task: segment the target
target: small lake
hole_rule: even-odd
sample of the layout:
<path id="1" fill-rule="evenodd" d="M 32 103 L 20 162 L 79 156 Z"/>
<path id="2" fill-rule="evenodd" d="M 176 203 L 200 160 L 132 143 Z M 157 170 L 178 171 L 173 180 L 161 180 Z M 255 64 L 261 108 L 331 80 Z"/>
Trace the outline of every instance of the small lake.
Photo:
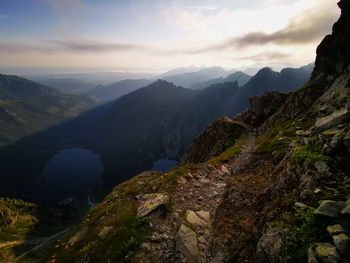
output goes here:
<path id="1" fill-rule="evenodd" d="M 154 171 L 167 172 L 177 164 L 177 162 L 173 160 L 165 159 L 159 159 L 161 160 L 157 160 L 153 165 L 152 170 Z"/>
<path id="2" fill-rule="evenodd" d="M 91 189 L 98 184 L 101 175 L 104 167 L 98 155 L 89 150 L 78 148 L 73 148 L 69 149 L 63 149 L 52 158 L 46 165 L 44 172 L 45 180 L 42 189 L 50 202 L 56 202 L 69 197 L 76 197 L 85 194 L 87 190 Z"/>

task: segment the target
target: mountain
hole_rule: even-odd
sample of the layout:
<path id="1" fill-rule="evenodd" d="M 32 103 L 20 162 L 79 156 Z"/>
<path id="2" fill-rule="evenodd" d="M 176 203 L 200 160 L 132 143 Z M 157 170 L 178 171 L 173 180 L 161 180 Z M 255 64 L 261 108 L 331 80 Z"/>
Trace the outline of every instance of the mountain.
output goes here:
<path id="1" fill-rule="evenodd" d="M 233 82 L 237 81 L 239 86 L 241 86 L 245 85 L 250 79 L 252 77 L 242 72 L 236 72 L 229 75 L 225 78 L 222 77 L 208 80 L 206 81 L 196 83 L 191 86 L 190 89 L 194 90 L 203 89 L 208 87 L 212 85 L 227 82 Z"/>
<path id="2" fill-rule="evenodd" d="M 196 83 L 210 80 L 215 78 L 219 78 L 225 76 L 226 76 L 231 73 L 229 72 L 224 69 L 220 67 L 208 67 L 210 68 L 205 68 L 197 71 L 184 73 L 180 74 L 171 75 L 167 75 L 163 77 L 161 77 L 162 79 L 173 83 L 178 86 L 183 86 L 181 87 L 189 88 Z"/>
<path id="3" fill-rule="evenodd" d="M 64 94 L 52 88 L 16 76 L 0 75 L 0 119 L 1 123 L 0 132 L 0 145 L 12 143 L 21 138 L 55 125 L 63 121 L 75 117 L 82 112 L 91 108 L 97 105 L 97 101 L 89 96 L 76 96 Z"/>
<path id="4" fill-rule="evenodd" d="M 232 73 L 225 78 L 224 81 L 225 82 L 230 82 L 237 81 L 240 87 L 246 84 L 251 78 L 251 76 L 241 71 L 237 71 L 237 72 Z"/>
<path id="5" fill-rule="evenodd" d="M 204 69 L 200 67 L 191 66 L 187 67 L 183 67 L 172 69 L 160 75 L 159 78 L 161 79 L 168 76 L 178 75 L 181 74 L 194 72 L 198 71 L 202 69 Z"/>
<path id="6" fill-rule="evenodd" d="M 126 79 L 128 80 L 123 80 L 113 83 L 109 85 L 99 85 L 95 88 L 84 92 L 85 93 L 96 97 L 103 101 L 107 102 L 110 101 L 117 99 L 125 95 L 138 89 L 149 85 L 152 81 L 144 79 L 136 79 L 138 80 Z"/>
<path id="7" fill-rule="evenodd" d="M 274 72 L 270 69 L 263 69 L 244 86 L 239 87 L 237 82 L 227 82 L 216 84 L 202 90 L 191 90 L 176 86 L 166 81 L 158 81 L 128 94 L 114 101 L 85 113 L 79 117 L 67 122 L 20 141 L 13 146 L 0 150 L 0 164 L 2 173 L 9 175 L 13 178 L 29 177 L 35 178 L 42 173 L 46 163 L 50 157 L 60 149 L 60 145 L 71 145 L 86 149 L 90 149 L 99 154 L 104 166 L 103 179 L 107 188 L 128 179 L 139 172 L 152 167 L 154 162 L 160 159 L 179 160 L 193 140 L 197 136 L 214 120 L 224 116 L 232 117 L 249 107 L 249 96 L 261 95 L 266 91 L 275 89 L 279 90 L 285 87 L 277 84 L 281 82 L 280 73 Z M 31 148 L 35 145 L 35 154 L 28 155 L 23 149 Z M 300 77 L 295 80 L 288 80 L 297 88 L 300 84 Z M 13 165 L 19 158 L 24 165 L 19 167 Z M 6 191 L 7 187 L 1 191 Z"/>
<path id="8" fill-rule="evenodd" d="M 192 90 L 201 90 L 206 88 L 212 85 L 213 85 L 225 82 L 224 81 L 224 78 L 222 77 L 218 78 L 212 79 L 206 81 L 194 83 L 190 88 Z"/>
<path id="9" fill-rule="evenodd" d="M 47 77 L 42 76 L 40 77 L 29 77 L 29 79 L 31 79 L 36 82 L 42 84 L 52 87 L 64 93 L 71 94 L 82 94 L 89 90 L 90 90 L 96 87 L 96 84 L 87 82 L 79 79 L 73 78 Z"/>
<path id="10" fill-rule="evenodd" d="M 270 92 L 251 98 L 249 108 L 232 120 L 226 118 L 215 121 L 194 141 L 183 159 L 183 163 L 166 173 L 148 171 L 118 185 L 100 202 L 93 207 L 80 223 L 55 235 L 47 234 L 44 239 L 32 234 L 41 226 L 39 218 L 26 217 L 27 221 L 15 224 L 16 203 L 19 208 L 31 206 L 11 199 L 0 202 L 0 218 L 5 224 L 5 229 L 1 228 L 1 236 L 10 237 L 12 242 L 2 242 L 0 250 L 3 262 L 19 260 L 23 262 L 229 262 L 277 263 L 282 262 L 349 262 L 350 244 L 349 224 L 350 220 L 349 192 L 350 124 L 349 102 L 350 60 L 350 3 L 346 0 L 341 0 L 338 4 L 342 11 L 340 19 L 333 27 L 332 35 L 327 36 L 318 47 L 315 67 L 309 81 L 291 93 Z M 195 101 L 201 92 L 193 93 L 162 81 L 130 94 L 125 103 L 152 89 L 162 92 L 160 86 L 166 86 L 167 93 L 178 93 L 187 101 Z M 267 67 L 254 77 L 272 86 L 280 76 Z M 159 99 L 148 96 L 141 107 Z M 20 220 L 31 209 L 17 212 Z M 162 104 L 163 109 L 168 112 L 170 108 Z M 119 106 L 117 101 L 109 109 Z M 232 90 L 239 89 L 237 82 Z M 209 94 L 216 93 L 209 89 Z"/>
<path id="11" fill-rule="evenodd" d="M 43 96 L 56 96 L 61 94 L 58 91 L 43 85 L 41 85 L 31 81 L 17 76 L 3 75 L 0 74 L 0 100 L 12 100 L 28 98 L 33 98 Z"/>
<path id="12" fill-rule="evenodd" d="M 163 262 L 301 262 L 349 262 L 349 204 L 348 195 L 350 188 L 347 174 L 349 153 L 349 110 L 347 106 L 350 57 L 349 52 L 350 6 L 348 1 L 343 0 L 338 4 L 342 9 L 341 19 L 334 26 L 332 35 L 325 38 L 320 45 L 312 78 L 299 89 L 285 96 L 275 93 L 255 97 L 250 108 L 241 117 L 241 121 L 248 121 L 254 126 L 247 130 L 238 138 L 236 133 L 234 144 L 212 159 L 211 151 L 203 151 L 203 145 L 216 145 L 207 136 L 214 134 L 225 134 L 226 129 L 220 121 L 214 123 L 194 142 L 189 151 L 197 163 L 180 166 L 167 173 L 145 172 L 118 186 L 100 203 L 91 210 L 84 221 L 60 240 L 59 248 L 48 253 L 43 259 L 57 258 L 57 262 L 74 261 L 87 258 L 94 262 L 152 262 L 156 261 Z M 265 68 L 257 77 L 270 84 L 280 76 Z M 259 122 L 251 122 L 251 116 L 259 116 Z M 261 114 L 260 108 L 268 108 L 268 114 Z M 206 153 L 210 159 L 205 161 L 200 153 Z M 271 77 L 266 79 L 265 74 Z"/>

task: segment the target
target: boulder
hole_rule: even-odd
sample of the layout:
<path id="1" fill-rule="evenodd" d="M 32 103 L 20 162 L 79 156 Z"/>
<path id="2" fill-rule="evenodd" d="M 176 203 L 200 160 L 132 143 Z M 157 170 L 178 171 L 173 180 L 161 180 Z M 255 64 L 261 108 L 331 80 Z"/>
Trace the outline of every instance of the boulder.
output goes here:
<path id="1" fill-rule="evenodd" d="M 323 263 L 338 263 L 340 258 L 338 253 L 336 249 L 332 244 L 328 243 L 318 243 L 316 246 L 315 253 L 317 258 Z"/>
<path id="2" fill-rule="evenodd" d="M 110 233 L 113 229 L 113 227 L 111 226 L 107 226 L 103 227 L 103 228 L 98 235 L 100 239 L 105 239 Z"/>
<path id="3" fill-rule="evenodd" d="M 7 207 L 0 207 L 0 228 L 6 226 L 13 224 L 18 220 L 18 213 L 11 209 Z"/>
<path id="4" fill-rule="evenodd" d="M 320 205 L 315 212 L 316 215 L 326 216 L 329 217 L 334 217 L 332 218 L 338 217 L 341 215 L 340 213 L 345 206 L 345 203 L 340 201 L 325 200 L 323 201 L 322 201 Z"/>
<path id="5" fill-rule="evenodd" d="M 198 247 L 198 243 L 197 239 L 196 234 L 193 230 L 186 226 L 182 224 L 175 238 L 176 244 L 176 250 L 188 261 L 194 261 L 197 257 L 198 259 L 199 252 Z"/>
<path id="6" fill-rule="evenodd" d="M 186 221 L 193 225 L 195 227 L 208 227 L 208 226 L 207 222 L 202 219 L 194 212 L 190 210 L 187 210 L 185 217 Z"/>
<path id="7" fill-rule="evenodd" d="M 349 119 L 349 111 L 347 108 L 343 108 L 343 109 L 336 111 L 329 115 L 316 121 L 315 125 L 315 129 L 319 132 L 321 132 L 331 128 L 336 127 L 341 124 L 346 123 Z"/>
<path id="8" fill-rule="evenodd" d="M 309 206 L 303 203 L 299 202 L 295 202 L 294 206 L 296 209 L 309 207 Z"/>
<path id="9" fill-rule="evenodd" d="M 309 248 L 308 253 L 308 261 L 306 262 L 311 263 L 319 263 L 319 262 L 316 257 L 316 253 L 314 252 L 312 248 Z"/>
<path id="10" fill-rule="evenodd" d="M 219 251 L 218 251 L 210 262 L 211 263 L 223 263 L 225 262 L 225 258 L 223 254 Z"/>
<path id="11" fill-rule="evenodd" d="M 341 138 L 337 135 L 333 136 L 333 137 L 330 143 L 330 147 L 333 149 L 336 149 L 340 147 L 342 142 L 341 143 Z"/>
<path id="12" fill-rule="evenodd" d="M 73 237 L 69 239 L 68 244 L 69 244 L 73 245 L 81 240 L 84 235 L 88 232 L 88 228 L 86 228 L 82 230 L 75 234 Z"/>
<path id="13" fill-rule="evenodd" d="M 350 201 L 349 199 L 346 203 L 346 206 L 341 210 L 341 214 L 348 215 L 350 215 Z"/>
<path id="14" fill-rule="evenodd" d="M 347 234 L 343 233 L 341 233 L 339 234 L 333 235 L 333 241 L 340 255 L 345 256 L 350 256 L 350 238 Z"/>
<path id="15" fill-rule="evenodd" d="M 314 165 L 318 172 L 323 173 L 327 173 L 329 171 L 329 167 L 325 161 L 319 160 L 320 161 L 316 161 L 314 164 Z"/>
<path id="16" fill-rule="evenodd" d="M 345 233 L 345 229 L 339 224 L 335 225 L 329 226 L 328 225 L 327 230 L 331 236 L 343 233 Z"/>
<path id="17" fill-rule="evenodd" d="M 206 225 L 210 225 L 211 221 L 210 220 L 210 213 L 208 211 L 200 210 L 202 211 L 197 211 L 196 214 L 203 220 L 208 224 Z"/>
<path id="18" fill-rule="evenodd" d="M 280 228 L 270 228 L 259 240 L 258 242 L 255 261 L 253 262 L 260 263 L 281 262 L 285 262 L 285 259 L 283 258 L 285 245 L 285 230 Z"/>
<path id="19" fill-rule="evenodd" d="M 153 194 L 146 194 L 141 198 L 144 200 L 137 210 L 137 216 L 142 217 L 146 216 L 155 210 L 162 205 L 168 203 L 169 201 L 169 197 L 167 194 L 159 193 L 155 193 Z"/>

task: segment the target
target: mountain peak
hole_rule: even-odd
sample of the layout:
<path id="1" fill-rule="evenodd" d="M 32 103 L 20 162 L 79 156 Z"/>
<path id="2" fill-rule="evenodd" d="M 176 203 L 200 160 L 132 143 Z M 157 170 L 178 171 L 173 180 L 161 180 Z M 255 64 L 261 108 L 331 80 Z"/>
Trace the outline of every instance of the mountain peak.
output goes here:
<path id="1" fill-rule="evenodd" d="M 350 42 L 350 2 L 347 0 L 342 0 L 337 4 L 341 9 L 341 15 L 339 19 L 333 26 L 333 31 L 331 35 L 327 35 L 320 44 L 317 49 L 317 56 L 315 64 L 315 69 L 312 76 L 313 79 L 318 79 L 323 76 L 334 75 L 345 72 L 350 70 L 349 68 L 350 62 L 350 47 L 348 43 Z"/>
<path id="2" fill-rule="evenodd" d="M 272 77 L 274 78 L 278 76 L 279 74 L 278 72 L 271 70 L 273 69 L 269 67 L 265 67 L 263 68 L 257 72 L 257 74 L 252 78 L 255 79 L 259 79 L 263 78 Z"/>

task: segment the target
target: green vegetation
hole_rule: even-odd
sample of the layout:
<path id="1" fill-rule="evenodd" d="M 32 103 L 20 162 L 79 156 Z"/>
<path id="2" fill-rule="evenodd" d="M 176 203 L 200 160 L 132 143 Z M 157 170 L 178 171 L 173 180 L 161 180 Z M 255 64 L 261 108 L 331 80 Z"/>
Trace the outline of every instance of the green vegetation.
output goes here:
<path id="1" fill-rule="evenodd" d="M 316 218 L 313 208 L 306 207 L 298 209 L 294 217 L 289 224 L 289 232 L 286 238 L 286 249 L 288 260 L 288 262 L 306 262 L 308 249 L 314 242 L 323 242 L 328 240 L 329 238 L 327 231 L 326 232 L 327 223 L 320 218 Z"/>
<path id="2" fill-rule="evenodd" d="M 256 153 L 261 154 L 268 154 L 275 153 L 279 156 L 283 156 L 287 151 L 288 147 L 288 145 L 285 141 L 276 139 L 277 138 L 272 138 L 262 137 L 264 138 L 260 138 L 260 142 L 258 147 L 257 148 Z"/>
<path id="3" fill-rule="evenodd" d="M 223 153 L 218 156 L 213 158 L 206 162 L 210 164 L 221 163 L 225 162 L 241 153 L 241 150 L 246 141 L 246 136 L 242 135 L 239 139 L 237 139 L 235 143 L 230 147 L 223 152 Z"/>
<path id="4" fill-rule="evenodd" d="M 317 145 L 318 138 L 315 136 L 309 139 L 309 145 L 303 146 L 298 146 L 292 155 L 292 159 L 295 163 L 299 163 L 304 162 L 313 163 L 316 161 L 320 160 L 329 161 L 330 159 L 329 157 L 325 156 L 322 152 L 322 146 L 318 144 Z"/>

